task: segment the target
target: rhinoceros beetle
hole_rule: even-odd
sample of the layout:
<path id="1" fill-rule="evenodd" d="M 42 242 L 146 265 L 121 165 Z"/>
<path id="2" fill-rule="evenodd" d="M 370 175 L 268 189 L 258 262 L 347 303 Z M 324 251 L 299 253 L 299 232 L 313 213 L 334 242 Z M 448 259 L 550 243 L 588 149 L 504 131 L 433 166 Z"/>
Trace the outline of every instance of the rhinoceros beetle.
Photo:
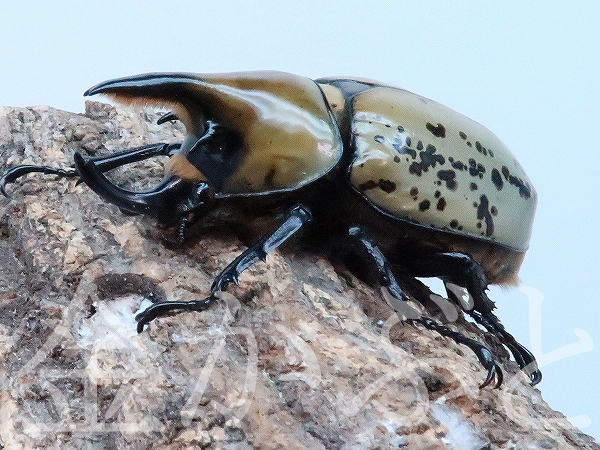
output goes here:
<path id="1" fill-rule="evenodd" d="M 485 127 L 444 106 L 405 90 L 366 79 L 350 78 L 311 79 L 280 72 L 251 72 L 209 75 L 177 73 L 152 73 L 106 81 L 88 90 L 85 95 L 104 94 L 121 103 L 166 107 L 171 111 L 158 122 L 179 119 L 188 131 L 182 143 L 158 143 L 98 158 L 75 153 L 73 169 L 66 170 L 43 166 L 17 166 L 0 178 L 0 189 L 31 171 L 79 178 L 106 201 L 129 213 L 148 215 L 164 226 L 176 226 L 178 240 L 184 241 L 187 227 L 216 210 L 227 209 L 251 222 L 256 217 L 270 217 L 276 225 L 226 267 L 214 280 L 208 298 L 196 301 L 175 301 L 155 303 L 137 316 L 139 333 L 152 319 L 176 311 L 203 311 L 214 302 L 218 292 L 225 290 L 243 271 L 295 235 L 350 267 L 358 276 L 382 288 L 385 297 L 403 319 L 435 331 L 471 348 L 488 372 L 482 387 L 495 381 L 496 388 L 502 384 L 502 372 L 489 349 L 431 318 L 421 306 L 427 299 L 413 298 L 401 283 L 407 277 L 437 277 L 445 282 L 449 301 L 462 308 L 506 346 L 534 385 L 542 379 L 533 355 L 510 335 L 493 313 L 494 304 L 485 293 L 489 284 L 513 285 L 528 245 L 536 203 L 536 192 L 519 163 L 501 141 Z M 160 155 L 170 156 L 165 178 L 156 188 L 143 192 L 128 191 L 110 182 L 103 173 L 109 169 Z"/>

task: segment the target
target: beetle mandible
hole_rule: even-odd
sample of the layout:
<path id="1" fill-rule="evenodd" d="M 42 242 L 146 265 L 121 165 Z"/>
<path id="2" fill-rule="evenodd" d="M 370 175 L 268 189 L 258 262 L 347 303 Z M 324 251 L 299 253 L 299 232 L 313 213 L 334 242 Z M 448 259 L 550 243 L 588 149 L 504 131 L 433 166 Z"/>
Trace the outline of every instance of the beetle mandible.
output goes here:
<path id="1" fill-rule="evenodd" d="M 0 191 L 23 175 L 34 172 L 79 178 L 100 196 L 125 212 L 150 216 L 163 226 L 177 226 L 177 240 L 184 241 L 186 228 L 216 211 L 229 210 L 248 223 L 265 216 L 278 224 L 225 268 L 215 279 L 206 300 L 155 303 L 137 316 L 138 332 L 153 319 L 172 311 L 203 311 L 245 270 L 302 229 L 301 240 L 345 263 L 356 275 L 381 288 L 385 298 L 404 320 L 421 325 L 470 347 L 488 372 L 482 387 L 495 381 L 495 386 L 502 384 L 502 372 L 488 348 L 429 317 L 421 305 L 424 301 L 409 294 L 402 284 L 402 277 L 439 277 L 445 284 L 449 301 L 466 312 L 504 344 L 535 385 L 542 379 L 533 355 L 510 335 L 493 313 L 494 304 L 486 294 L 488 284 L 513 285 L 528 245 L 536 203 L 536 192 L 522 168 L 504 144 L 485 127 L 440 104 L 397 87 L 359 78 L 323 78 L 315 80 L 280 72 L 264 71 L 223 74 L 152 73 L 110 80 L 89 89 L 84 95 L 104 94 L 121 103 L 170 108 L 159 121 L 182 120 L 187 133 L 182 143 L 152 145 L 126 150 L 110 156 L 91 157 L 76 153 L 72 170 L 42 166 L 18 166 L 9 170 L 0 180 Z M 160 155 L 170 156 L 165 177 L 155 189 L 143 192 L 128 191 L 112 183 L 102 174 L 112 168 Z"/>

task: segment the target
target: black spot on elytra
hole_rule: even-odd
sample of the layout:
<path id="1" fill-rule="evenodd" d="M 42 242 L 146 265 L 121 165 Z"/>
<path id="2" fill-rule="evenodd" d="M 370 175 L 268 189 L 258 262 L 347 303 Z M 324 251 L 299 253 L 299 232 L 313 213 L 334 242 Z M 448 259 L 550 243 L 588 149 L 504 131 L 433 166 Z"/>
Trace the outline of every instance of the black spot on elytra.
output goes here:
<path id="1" fill-rule="evenodd" d="M 392 146 L 399 154 L 409 154 L 413 160 L 416 159 L 417 154 L 416 150 L 410 148 L 411 142 L 410 137 L 404 135 L 404 129 L 402 126 L 398 126 L 398 132 L 394 138 Z"/>
<path id="2" fill-rule="evenodd" d="M 410 148 L 406 145 L 402 145 L 399 143 L 395 143 L 391 146 L 400 154 L 408 154 L 412 157 L 413 161 L 415 158 L 416 160 L 417 154 L 416 150 Z M 408 137 L 405 142 L 409 141 Z"/>
<path id="3" fill-rule="evenodd" d="M 515 176 L 511 175 L 509 170 L 506 166 L 502 166 L 502 174 L 506 180 L 512 185 L 518 187 L 520 196 L 527 199 L 531 197 L 531 187 L 521 179 Z"/>
<path id="4" fill-rule="evenodd" d="M 473 191 L 477 190 L 478 189 L 478 185 L 476 183 L 472 182 L 470 184 L 470 190 Z"/>
<path id="5" fill-rule="evenodd" d="M 438 178 L 446 183 L 446 187 L 450 190 L 454 191 L 457 187 L 457 183 L 455 178 L 457 173 L 453 170 L 441 170 L 437 172 L 437 176 Z"/>
<path id="6" fill-rule="evenodd" d="M 486 172 L 485 168 L 481 163 L 477 163 L 473 158 L 470 158 L 468 162 L 469 162 L 469 174 L 474 177 L 477 176 L 481 179 L 482 179 L 485 172 Z"/>
<path id="7" fill-rule="evenodd" d="M 418 195 L 419 191 L 417 187 L 411 187 L 411 188 L 409 192 L 412 197 L 416 197 Z"/>
<path id="8" fill-rule="evenodd" d="M 445 138 L 446 132 L 446 130 L 444 126 L 440 123 L 434 126 L 434 125 L 428 122 L 427 122 L 426 126 L 427 130 L 431 132 L 434 136 L 438 137 Z"/>
<path id="9" fill-rule="evenodd" d="M 459 224 L 458 225 L 458 220 L 454 219 L 450 222 L 450 227 L 454 229 L 458 228 Z"/>
<path id="10" fill-rule="evenodd" d="M 425 211 L 429 209 L 431 204 L 429 200 L 424 200 L 419 203 L 419 210 L 421 211 Z"/>
<path id="11" fill-rule="evenodd" d="M 459 131 L 459 135 L 461 139 L 466 140 L 467 138 L 467 137 L 466 133 L 465 133 L 461 131 Z"/>
<path id="12" fill-rule="evenodd" d="M 486 236 L 491 236 L 494 232 L 494 227 L 493 218 L 489 208 L 490 207 L 488 198 L 484 195 L 480 195 L 480 201 L 479 205 L 477 209 L 477 219 L 485 222 L 486 227 L 484 232 Z"/>
<path id="13" fill-rule="evenodd" d="M 487 157 L 488 151 L 479 141 L 476 141 L 475 145 L 477 151 Z"/>
<path id="14" fill-rule="evenodd" d="M 386 142 L 384 136 L 380 135 L 375 135 L 374 138 L 375 142 L 380 143 Z"/>
<path id="15" fill-rule="evenodd" d="M 378 187 L 386 193 L 390 193 L 396 190 L 396 183 L 389 180 L 380 179 L 377 183 L 373 180 L 370 180 L 364 183 L 359 185 L 359 189 L 363 191 L 373 189 Z"/>
<path id="16" fill-rule="evenodd" d="M 419 152 L 420 162 L 414 161 L 409 167 L 409 173 L 419 176 L 424 172 L 427 172 L 430 167 L 434 168 L 436 164 L 444 165 L 445 159 L 443 155 L 436 154 L 436 149 L 434 145 L 429 144 L 425 150 Z M 422 149 L 422 143 L 421 146 Z"/>
<path id="17" fill-rule="evenodd" d="M 463 162 L 459 161 L 453 161 L 455 160 L 451 161 L 451 164 L 453 168 L 458 170 L 463 171 L 467 169 L 467 167 Z"/>
<path id="18" fill-rule="evenodd" d="M 370 180 L 364 183 L 360 184 L 359 185 L 359 189 L 363 191 L 373 189 L 378 186 L 377 185 L 373 180 Z"/>
<path id="19" fill-rule="evenodd" d="M 396 190 L 396 183 L 393 182 L 389 180 L 385 180 L 381 179 L 379 181 L 379 188 L 385 192 L 390 193 Z"/>
<path id="20" fill-rule="evenodd" d="M 437 203 L 436 208 L 438 211 L 442 211 L 444 210 L 446 206 L 446 202 L 444 198 L 442 197 L 440 198 L 439 198 Z"/>
<path id="21" fill-rule="evenodd" d="M 495 168 L 492 171 L 491 175 L 491 179 L 493 183 L 498 190 L 502 190 L 503 186 L 503 182 L 502 177 L 499 171 Z"/>

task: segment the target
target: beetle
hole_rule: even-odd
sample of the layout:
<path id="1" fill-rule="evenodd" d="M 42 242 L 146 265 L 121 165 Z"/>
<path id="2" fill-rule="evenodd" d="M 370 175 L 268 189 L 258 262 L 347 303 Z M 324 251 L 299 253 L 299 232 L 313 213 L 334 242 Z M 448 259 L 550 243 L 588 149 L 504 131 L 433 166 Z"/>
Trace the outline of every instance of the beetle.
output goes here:
<path id="1" fill-rule="evenodd" d="M 153 319 L 175 311 L 204 311 L 245 269 L 294 236 L 343 263 L 359 277 L 381 288 L 384 297 L 405 321 L 418 324 L 471 347 L 488 373 L 481 387 L 494 383 L 499 388 L 503 378 L 501 369 L 488 348 L 430 317 L 423 306 L 429 299 L 409 293 L 402 282 L 409 277 L 439 277 L 445 284 L 449 303 L 465 311 L 506 346 L 534 385 L 542 379 L 534 356 L 508 333 L 493 312 L 494 304 L 485 293 L 489 284 L 514 285 L 529 241 L 537 197 L 529 178 L 506 146 L 484 126 L 436 102 L 397 87 L 361 78 L 323 78 L 315 80 L 282 72 L 260 71 L 222 74 L 152 73 L 109 80 L 90 88 L 84 95 L 103 94 L 120 103 L 167 108 L 171 110 L 158 121 L 181 120 L 187 133 L 182 143 L 161 143 L 130 149 L 109 156 L 89 157 L 76 152 L 71 170 L 42 166 L 18 166 L 7 171 L 0 180 L 0 189 L 6 196 L 6 185 L 29 173 L 40 172 L 66 177 L 78 177 L 101 197 L 125 212 L 149 216 L 162 226 L 176 227 L 177 240 L 183 242 L 190 225 L 218 212 L 228 212 L 243 227 L 269 219 L 264 235 L 215 277 L 209 296 L 203 300 L 158 302 L 136 316 L 139 332 Z M 160 155 L 169 156 L 165 177 L 156 188 L 141 192 L 127 190 L 109 181 L 103 173 L 113 168 Z"/>

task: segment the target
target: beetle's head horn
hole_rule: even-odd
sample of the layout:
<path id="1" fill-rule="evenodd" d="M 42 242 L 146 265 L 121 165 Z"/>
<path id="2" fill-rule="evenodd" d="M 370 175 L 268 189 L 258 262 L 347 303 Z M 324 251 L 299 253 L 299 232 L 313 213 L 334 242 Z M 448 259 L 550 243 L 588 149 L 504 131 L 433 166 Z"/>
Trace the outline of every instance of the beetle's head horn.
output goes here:
<path id="1" fill-rule="evenodd" d="M 172 176 L 168 177 L 153 190 L 142 192 L 130 191 L 117 186 L 108 180 L 97 166 L 95 161 L 90 158 L 86 158 L 77 152 L 74 156 L 74 162 L 80 178 L 102 198 L 115 205 L 123 211 L 134 214 L 142 214 L 154 218 L 160 226 L 168 226 L 176 224 L 180 219 L 194 213 L 203 213 L 209 208 L 211 192 L 208 183 L 194 183 Z"/>

